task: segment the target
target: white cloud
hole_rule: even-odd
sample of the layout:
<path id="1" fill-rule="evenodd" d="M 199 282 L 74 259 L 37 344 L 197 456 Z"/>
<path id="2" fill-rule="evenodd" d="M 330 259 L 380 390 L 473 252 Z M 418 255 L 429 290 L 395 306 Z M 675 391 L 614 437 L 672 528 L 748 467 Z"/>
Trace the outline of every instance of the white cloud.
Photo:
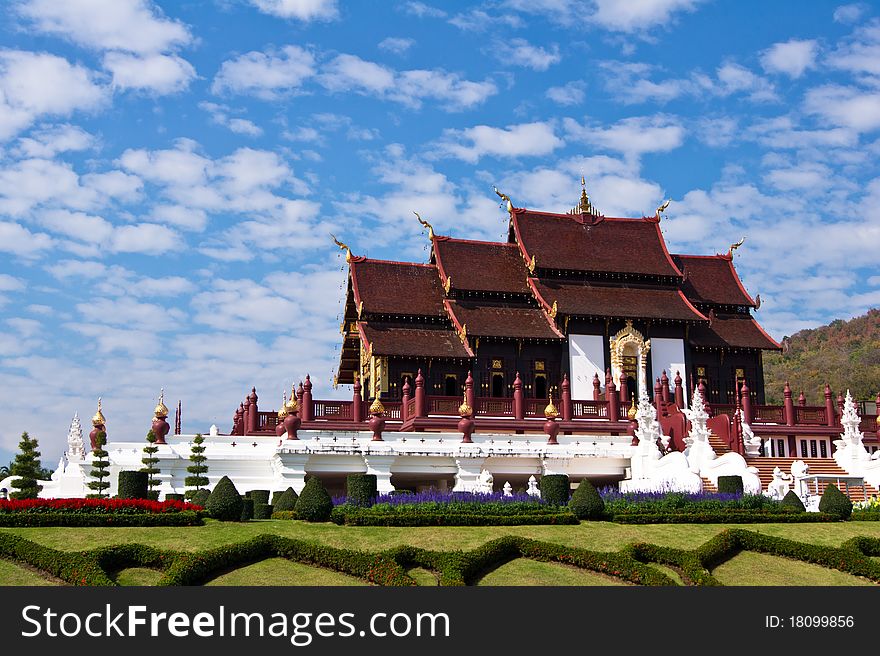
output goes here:
<path id="1" fill-rule="evenodd" d="M 545 93 L 546 97 L 559 105 L 570 106 L 581 104 L 584 100 L 585 96 L 585 83 L 579 80 L 566 83 L 565 85 L 549 88 Z"/>
<path id="2" fill-rule="evenodd" d="M 137 253 L 158 255 L 185 247 L 185 241 L 177 232 L 165 226 L 146 223 L 120 226 L 115 229 L 107 246 L 111 251 L 119 253 Z"/>
<path id="3" fill-rule="evenodd" d="M 408 52 L 411 47 L 415 44 L 415 40 L 411 38 L 393 37 L 387 37 L 378 44 L 378 49 L 400 55 Z"/>
<path id="4" fill-rule="evenodd" d="M 150 181 L 172 185 L 198 185 L 206 182 L 208 170 L 212 165 L 211 160 L 195 152 L 196 144 L 189 140 L 177 140 L 173 149 L 150 151 L 142 149 L 129 149 L 123 152 L 118 161 L 122 167 Z"/>
<path id="5" fill-rule="evenodd" d="M 761 54 L 761 62 L 764 70 L 770 73 L 783 73 L 792 78 L 800 78 L 806 70 L 814 67 L 818 44 L 816 40 L 804 40 L 792 39 L 786 42 L 776 43 Z"/>
<path id="6" fill-rule="evenodd" d="M 75 209 L 84 209 L 93 206 L 99 197 L 94 190 L 81 186 L 79 178 L 70 165 L 53 160 L 33 158 L 15 162 L 0 169 L 0 213 L 15 216 L 23 216 L 33 208 L 47 203 L 56 204 Z"/>
<path id="7" fill-rule="evenodd" d="M 843 40 L 833 52 L 829 54 L 827 61 L 834 68 L 860 74 L 866 74 L 876 76 L 880 75 L 880 20 L 874 19 L 865 25 L 857 28 L 849 39 Z"/>
<path id="8" fill-rule="evenodd" d="M 73 212 L 63 209 L 45 210 L 39 213 L 38 220 L 43 226 L 52 232 L 81 241 L 100 244 L 106 241 L 113 234 L 113 225 L 105 219 L 99 216 L 91 215 L 81 212 Z"/>
<path id="9" fill-rule="evenodd" d="M 244 54 L 234 59 L 223 62 L 212 84 L 212 93 L 219 94 L 227 92 L 237 94 L 251 94 L 263 99 L 270 100 L 297 90 L 304 81 L 315 74 L 315 58 L 310 52 L 297 46 L 284 46 L 277 54 L 252 51 Z"/>
<path id="10" fill-rule="evenodd" d="M 143 184 L 140 178 L 134 175 L 124 173 L 123 171 L 114 170 L 101 173 L 91 173 L 83 175 L 80 179 L 84 187 L 97 193 L 109 199 L 117 199 L 123 201 L 136 201 L 139 197 Z"/>
<path id="11" fill-rule="evenodd" d="M 19 291 L 25 288 L 25 281 L 7 274 L 0 274 L 0 291 L 4 292 L 13 291 Z"/>
<path id="12" fill-rule="evenodd" d="M 168 19 L 161 14 L 161 10 L 149 0 L 82 0 L 75 2 L 59 2 L 55 0 L 27 0 L 17 3 L 19 13 L 33 21 L 33 26 L 40 31 L 62 37 L 80 45 L 101 50 L 116 50 L 144 54 L 149 54 L 172 50 L 190 43 L 193 39 L 187 27 L 179 21 Z"/>
<path id="13" fill-rule="evenodd" d="M 880 92 L 863 91 L 856 88 L 837 85 L 824 85 L 807 91 L 804 104 L 805 110 L 809 113 L 818 115 L 828 120 L 835 125 L 842 126 L 860 132 L 867 132 L 880 128 Z"/>
<path id="14" fill-rule="evenodd" d="M 772 186 L 783 191 L 789 191 L 796 190 L 804 192 L 825 190 L 833 174 L 827 166 L 810 163 L 771 170 L 765 175 L 765 181 Z"/>
<path id="15" fill-rule="evenodd" d="M 167 223 L 186 230 L 203 231 L 208 223 L 207 213 L 202 209 L 194 209 L 179 205 L 163 205 L 156 205 L 152 210 L 151 215 L 151 219 L 160 223 Z"/>
<path id="16" fill-rule="evenodd" d="M 287 19 L 295 19 L 303 21 L 322 20 L 331 20 L 338 17 L 337 0 L 250 0 L 252 5 L 258 8 L 261 12 Z"/>
<path id="17" fill-rule="evenodd" d="M 94 136 L 77 126 L 63 124 L 59 125 L 46 127 L 33 131 L 29 137 L 20 138 L 15 152 L 19 157 L 27 157 L 50 159 L 63 152 L 80 151 L 92 148 L 97 144 Z"/>
<path id="18" fill-rule="evenodd" d="M 687 12 L 694 11 L 701 0 L 639 0 L 628 2 L 621 2 L 617 0 L 595 0 L 596 11 L 591 17 L 592 21 L 609 30 L 625 32 L 639 32 L 658 26 L 665 25 L 672 21 L 676 12 Z M 532 0 L 521 0 L 525 3 Z"/>
<path id="19" fill-rule="evenodd" d="M 227 106 L 208 102 L 201 102 L 198 107 L 210 113 L 212 122 L 226 127 L 231 131 L 237 134 L 244 134 L 250 136 L 257 137 L 263 135 L 263 130 L 250 120 L 241 118 L 234 118 L 229 116 L 229 109 Z"/>
<path id="20" fill-rule="evenodd" d="M 0 50 L 0 140 L 6 139 L 31 125 L 38 118 L 44 116 L 66 116 L 78 110 L 95 110 L 104 104 L 107 98 L 106 90 L 95 82 L 93 72 L 79 65 L 72 65 L 65 59 L 51 54 L 14 50 Z"/>
<path id="21" fill-rule="evenodd" d="M 832 128 L 804 129 L 799 127 L 791 116 L 781 116 L 772 119 L 756 120 L 746 129 L 746 136 L 754 139 L 764 146 L 775 149 L 834 148 L 848 148 L 854 146 L 858 143 L 858 133 L 850 128 Z"/>
<path id="22" fill-rule="evenodd" d="M 502 40 L 495 40 L 490 48 L 492 53 L 501 63 L 529 68 L 536 71 L 546 71 L 550 66 L 560 62 L 561 58 L 557 44 L 551 44 L 548 49 L 533 45 L 521 38 L 511 38 Z"/>
<path id="23" fill-rule="evenodd" d="M 445 11 L 427 4 L 418 0 L 409 0 L 403 4 L 403 10 L 407 13 L 421 18 L 426 17 L 437 18 L 441 18 L 447 15 Z"/>
<path id="24" fill-rule="evenodd" d="M 447 128 L 435 146 L 435 154 L 451 157 L 474 163 L 484 156 L 509 157 L 536 156 L 547 155 L 565 144 L 556 134 L 552 125 L 544 122 L 537 122 L 525 124 L 510 125 L 503 128 L 481 125 L 460 130 Z"/>
<path id="25" fill-rule="evenodd" d="M 732 117 L 724 116 L 722 117 L 709 117 L 703 118 L 698 121 L 696 135 L 702 142 L 711 147 L 727 147 L 734 139 L 737 136 L 739 127 L 738 120 Z"/>
<path id="26" fill-rule="evenodd" d="M 589 123 L 581 125 L 572 119 L 564 119 L 564 126 L 566 133 L 572 139 L 624 154 L 628 157 L 640 157 L 643 153 L 666 152 L 676 149 L 684 142 L 685 130 L 675 117 L 663 115 L 625 118 L 608 127 Z"/>
<path id="27" fill-rule="evenodd" d="M 52 248 L 53 240 L 47 235 L 43 233 L 33 233 L 19 224 L 12 222 L 0 222 L 0 252 L 5 252 L 17 256 L 27 258 L 35 257 L 42 252 Z"/>
<path id="28" fill-rule="evenodd" d="M 46 267 L 47 272 L 62 283 L 84 280 L 89 281 L 88 287 L 92 292 L 115 297 L 121 296 L 138 298 L 147 297 L 174 297 L 195 291 L 193 282 L 180 276 L 170 276 L 159 278 L 138 275 L 130 270 L 118 265 L 107 265 L 101 262 L 82 260 L 60 260 Z"/>
<path id="29" fill-rule="evenodd" d="M 862 2 L 843 5 L 836 8 L 833 14 L 833 18 L 835 22 L 849 24 L 857 22 L 868 10 L 868 6 Z"/>
<path id="30" fill-rule="evenodd" d="M 133 89 L 151 92 L 162 95 L 178 92 L 186 89 L 195 77 L 195 70 L 191 64 L 177 55 L 157 54 L 142 56 L 118 52 L 111 52 L 105 55 L 103 62 L 105 68 L 111 72 L 114 86 L 120 89 Z"/>

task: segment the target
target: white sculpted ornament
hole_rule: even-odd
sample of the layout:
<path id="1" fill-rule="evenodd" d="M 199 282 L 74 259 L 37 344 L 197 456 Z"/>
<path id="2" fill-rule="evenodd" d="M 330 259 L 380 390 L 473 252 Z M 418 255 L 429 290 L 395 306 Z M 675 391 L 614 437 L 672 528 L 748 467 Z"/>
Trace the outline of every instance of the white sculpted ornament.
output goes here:
<path id="1" fill-rule="evenodd" d="M 871 456 L 863 444 L 863 433 L 859 430 L 860 418 L 855 404 L 849 390 L 847 390 L 841 420 L 841 424 L 844 430 L 839 439 L 834 441 L 836 448 L 834 458 L 838 465 L 851 474 L 860 475 L 865 461 L 869 461 Z"/>
<path id="2" fill-rule="evenodd" d="M 506 481 L 502 489 L 503 490 L 503 494 L 506 498 L 507 497 L 513 496 L 513 489 L 509 481 Z"/>
<path id="3" fill-rule="evenodd" d="M 533 475 L 531 475 L 528 480 L 527 495 L 534 497 L 539 497 L 541 496 L 536 477 Z"/>
<path id="4" fill-rule="evenodd" d="M 700 471 L 702 463 L 715 459 L 716 455 L 709 441 L 711 433 L 707 427 L 708 417 L 700 388 L 696 387 L 693 392 L 690 408 L 683 410 L 691 425 L 690 432 L 684 441 L 686 446 L 684 453 L 687 457 L 691 470 L 695 472 Z"/>
<path id="5" fill-rule="evenodd" d="M 636 419 L 638 426 L 635 431 L 635 435 L 638 439 L 637 452 L 641 455 L 656 459 L 662 455 L 657 444 L 662 435 L 661 429 L 656 417 L 656 411 L 650 401 L 643 386 L 640 392 L 639 401 L 636 414 Z"/>
<path id="6" fill-rule="evenodd" d="M 481 470 L 475 492 L 481 493 L 492 494 L 494 479 L 492 475 L 486 468 Z"/>
<path id="7" fill-rule="evenodd" d="M 742 431 L 745 450 L 747 456 L 759 456 L 761 451 L 761 438 L 755 435 L 748 423 L 741 422 Z M 737 411 L 741 419 L 742 414 L 741 411 Z"/>
<path id="8" fill-rule="evenodd" d="M 790 485 L 794 478 L 791 474 L 786 474 L 780 467 L 776 466 L 773 472 L 773 479 L 768 485 L 767 492 L 770 497 L 777 500 L 781 500 L 790 490 Z"/>

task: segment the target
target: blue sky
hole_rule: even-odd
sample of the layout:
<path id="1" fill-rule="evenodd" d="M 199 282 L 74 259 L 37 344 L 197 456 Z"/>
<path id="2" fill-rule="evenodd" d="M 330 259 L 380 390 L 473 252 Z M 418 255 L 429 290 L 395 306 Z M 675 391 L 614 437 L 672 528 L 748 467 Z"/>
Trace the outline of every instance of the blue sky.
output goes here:
<path id="1" fill-rule="evenodd" d="M 87 422 L 102 395 L 111 438 L 139 439 L 147 431 L 157 393 L 165 386 L 169 407 L 183 399 L 184 430 L 228 429 L 233 410 L 251 385 L 256 385 L 264 408 L 276 406 L 283 389 L 310 372 L 317 397 L 349 395 L 329 386 L 337 360 L 344 263 L 327 235 L 332 231 L 360 254 L 383 258 L 424 260 L 427 241 L 412 212 L 417 210 L 443 234 L 497 240 L 506 232 L 506 215 L 491 190 L 495 183 L 518 205 L 562 212 L 576 204 L 583 174 L 594 204 L 608 216 L 641 216 L 672 199 L 662 227 L 673 252 L 715 254 L 747 235 L 735 263 L 749 291 L 763 298 L 757 317 L 776 338 L 838 318 L 849 318 L 880 304 L 877 256 L 880 239 L 880 18 L 871 4 L 673 0 L 495 0 L 464 2 L 289 0 L 70 0 L 12 0 L 3 4 L 0 40 L 0 384 L 5 402 L 0 434 L 0 460 L 11 454 L 23 429 L 40 438 L 45 464 L 57 463 L 74 411 Z"/>

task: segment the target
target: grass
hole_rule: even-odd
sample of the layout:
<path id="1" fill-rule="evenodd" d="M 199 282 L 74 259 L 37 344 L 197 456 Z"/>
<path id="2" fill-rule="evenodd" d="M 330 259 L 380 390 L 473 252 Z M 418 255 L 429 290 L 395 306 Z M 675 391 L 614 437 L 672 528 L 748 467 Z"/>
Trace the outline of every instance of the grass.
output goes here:
<path id="1" fill-rule="evenodd" d="M 59 584 L 37 572 L 17 564 L 4 560 L 0 560 L 0 582 L 5 586 L 53 586 Z"/>
<path id="2" fill-rule="evenodd" d="M 121 570 L 115 574 L 115 580 L 122 586 L 152 586 L 162 577 L 162 572 L 147 568 L 134 567 Z"/>
<path id="3" fill-rule="evenodd" d="M 867 586 L 875 585 L 871 581 L 843 572 L 827 569 L 820 566 L 762 553 L 743 551 L 714 569 L 711 573 L 725 585 L 736 586 Z"/>
<path id="4" fill-rule="evenodd" d="M 435 573 L 427 569 L 418 567 L 408 570 L 408 574 L 421 586 L 438 586 L 438 578 Z"/>
<path id="5" fill-rule="evenodd" d="M 695 548 L 725 529 L 738 527 L 765 534 L 829 546 L 838 546 L 848 538 L 858 535 L 880 537 L 880 522 L 854 522 L 819 524 L 684 525 L 680 524 L 624 525 L 607 522 L 587 522 L 571 526 L 454 527 L 353 527 L 285 520 L 270 520 L 242 523 L 227 523 L 208 520 L 203 527 L 100 528 L 11 528 L 1 529 L 56 549 L 76 551 L 124 543 L 140 543 L 163 548 L 189 551 L 216 547 L 241 541 L 265 533 L 315 541 L 334 547 L 381 551 L 399 545 L 410 545 L 438 551 L 457 549 L 468 550 L 504 535 L 515 535 L 594 550 L 616 551 L 629 542 L 644 541 L 660 545 L 688 549 Z"/>
<path id="6" fill-rule="evenodd" d="M 567 565 L 556 563 L 542 562 L 524 558 L 517 558 L 498 567 L 484 575 L 477 585 L 482 586 L 603 586 L 626 585 L 623 581 Z"/>
<path id="7" fill-rule="evenodd" d="M 211 586 L 254 586 L 265 585 L 270 581 L 272 585 L 289 586 L 364 586 L 368 584 L 360 579 L 333 571 L 289 561 L 283 558 L 269 558 L 262 561 L 225 573 L 205 584 Z"/>

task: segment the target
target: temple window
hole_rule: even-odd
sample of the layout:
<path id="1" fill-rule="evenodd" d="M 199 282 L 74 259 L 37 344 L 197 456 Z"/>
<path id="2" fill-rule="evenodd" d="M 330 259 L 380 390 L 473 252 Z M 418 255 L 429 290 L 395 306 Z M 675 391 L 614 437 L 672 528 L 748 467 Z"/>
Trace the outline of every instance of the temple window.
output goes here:
<path id="1" fill-rule="evenodd" d="M 547 397 L 547 383 L 545 374 L 536 374 L 534 384 L 534 398 L 543 398 Z"/>
<path id="2" fill-rule="evenodd" d="M 458 387 L 457 374 L 446 374 L 445 379 L 444 394 L 447 396 L 457 396 L 459 392 Z"/>
<path id="3" fill-rule="evenodd" d="M 491 397 L 502 397 L 506 396 L 505 392 L 504 375 L 501 373 L 493 373 L 492 376 Z"/>

